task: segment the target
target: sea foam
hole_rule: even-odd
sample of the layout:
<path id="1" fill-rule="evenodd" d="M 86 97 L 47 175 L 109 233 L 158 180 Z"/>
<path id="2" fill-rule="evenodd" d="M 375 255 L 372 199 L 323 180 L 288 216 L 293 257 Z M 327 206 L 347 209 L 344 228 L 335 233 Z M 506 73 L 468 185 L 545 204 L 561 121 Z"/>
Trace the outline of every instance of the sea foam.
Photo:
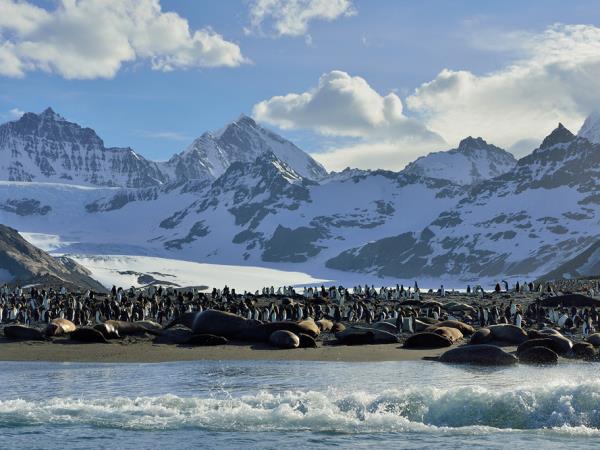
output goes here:
<path id="1" fill-rule="evenodd" d="M 308 430 L 318 432 L 351 433 L 410 432 L 469 434 L 529 430 L 537 432 L 594 436 L 600 436 L 600 381 L 590 381 L 508 389 L 489 389 L 481 387 L 454 387 L 446 389 L 425 386 L 386 390 L 376 394 L 363 392 L 345 392 L 334 389 L 326 391 L 287 391 L 279 393 L 260 391 L 251 395 L 233 397 L 222 393 L 213 397 L 185 397 L 173 395 L 147 396 L 134 398 L 120 397 L 97 399 L 55 397 L 44 401 L 28 401 L 20 399 L 0 401 L 0 427 L 15 427 L 48 424 L 55 426 L 85 425 L 94 427 L 141 430 L 170 430 L 182 428 L 195 428 L 213 431 L 291 431 Z"/>

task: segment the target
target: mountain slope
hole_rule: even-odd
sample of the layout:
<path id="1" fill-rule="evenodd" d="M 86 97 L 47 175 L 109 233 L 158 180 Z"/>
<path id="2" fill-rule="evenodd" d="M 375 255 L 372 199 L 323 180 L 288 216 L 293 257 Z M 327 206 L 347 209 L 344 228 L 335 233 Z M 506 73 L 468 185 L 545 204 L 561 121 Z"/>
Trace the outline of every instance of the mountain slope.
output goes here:
<path id="1" fill-rule="evenodd" d="M 545 273 L 566 259 L 573 257 L 587 248 L 600 237 L 600 145 L 591 143 L 586 139 L 576 137 L 560 125 L 556 128 L 533 153 L 521 159 L 513 170 L 499 177 L 473 186 L 455 208 L 444 211 L 436 219 L 423 229 L 393 236 L 344 251 L 327 262 L 327 267 L 410 279 L 418 275 L 435 277 L 448 276 L 465 279 Z"/>
<path id="2" fill-rule="evenodd" d="M 302 176 L 309 179 L 320 179 L 327 173 L 323 167 L 307 154 L 292 143 L 274 133 L 259 126 L 254 120 L 249 117 L 243 115 L 235 121 L 218 132 L 212 133 L 205 133 L 194 141 L 186 150 L 172 157 L 166 165 L 167 169 L 172 171 L 173 177 L 178 180 L 201 179 L 215 179 L 222 175 L 231 164 L 235 162 L 250 163 L 264 153 L 271 152 Z"/>
<path id="3" fill-rule="evenodd" d="M 17 231 L 0 224 L 0 270 L 2 274 L 3 282 L 13 282 L 19 284 L 29 284 L 42 283 L 46 286 L 81 288 L 104 292 L 105 288 L 99 283 L 90 277 L 90 272 L 70 258 L 55 258 L 34 246 L 21 237 Z"/>
<path id="4" fill-rule="evenodd" d="M 49 108 L 40 114 L 26 113 L 18 120 L 0 125 L 0 178 L 12 181 L 49 181 L 74 184 L 133 187 L 143 187 L 160 185 L 167 180 L 155 162 L 149 162 L 129 148 L 106 148 L 103 142 L 93 130 L 67 121 Z"/>
<path id="5" fill-rule="evenodd" d="M 558 279 L 565 278 L 569 279 L 581 277 L 587 277 L 592 276 L 596 277 L 600 275 L 600 240 L 599 240 L 573 258 L 563 263 L 554 270 L 543 276 L 542 279 Z"/>
<path id="6" fill-rule="evenodd" d="M 517 162 L 513 155 L 503 149 L 487 143 L 481 138 L 468 137 L 460 142 L 458 148 L 447 151 L 435 152 L 419 158 L 407 166 L 404 170 L 407 173 L 434 178 L 445 179 L 463 185 L 468 185 L 496 177 L 511 170 Z"/>

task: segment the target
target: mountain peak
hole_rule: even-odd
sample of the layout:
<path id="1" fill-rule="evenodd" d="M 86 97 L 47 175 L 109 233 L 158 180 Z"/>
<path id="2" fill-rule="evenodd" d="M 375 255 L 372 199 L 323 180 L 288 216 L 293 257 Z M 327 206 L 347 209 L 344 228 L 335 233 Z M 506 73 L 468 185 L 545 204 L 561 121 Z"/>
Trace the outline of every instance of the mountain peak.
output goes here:
<path id="1" fill-rule="evenodd" d="M 485 147 L 489 145 L 485 140 L 480 137 L 475 138 L 469 135 L 468 137 L 461 140 L 457 149 L 458 151 L 463 151 Z"/>
<path id="2" fill-rule="evenodd" d="M 577 135 L 586 139 L 591 142 L 600 144 L 600 111 L 594 111 L 587 117 Z"/>
<path id="3" fill-rule="evenodd" d="M 565 143 L 572 141 L 576 136 L 568 130 L 562 123 L 559 123 L 557 127 L 544 139 L 540 147 L 542 149 L 551 147 L 558 144 Z"/>
<path id="4" fill-rule="evenodd" d="M 63 117 L 55 112 L 51 107 L 47 107 L 43 112 L 39 114 L 39 117 L 46 120 L 63 121 L 65 121 L 64 117 Z"/>

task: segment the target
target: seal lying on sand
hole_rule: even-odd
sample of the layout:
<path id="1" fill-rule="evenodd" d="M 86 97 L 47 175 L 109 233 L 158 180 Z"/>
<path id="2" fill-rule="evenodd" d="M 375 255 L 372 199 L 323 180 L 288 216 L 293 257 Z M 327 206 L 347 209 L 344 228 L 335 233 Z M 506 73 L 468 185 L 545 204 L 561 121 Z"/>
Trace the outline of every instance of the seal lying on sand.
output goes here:
<path id="1" fill-rule="evenodd" d="M 317 348 L 317 344 L 315 340 L 315 339 L 308 335 L 301 332 L 298 336 L 300 342 L 299 344 L 299 348 Z"/>
<path id="2" fill-rule="evenodd" d="M 540 338 L 530 339 L 526 341 L 519 345 L 516 352 L 518 356 L 526 350 L 533 347 L 543 347 L 547 348 L 551 350 L 557 354 L 564 354 L 563 349 L 559 343 L 552 339 L 547 337 L 545 338 Z"/>
<path id="3" fill-rule="evenodd" d="M 564 336 L 559 332 L 555 330 L 551 329 L 544 329 L 539 331 L 531 330 L 529 332 L 529 336 L 534 339 L 553 340 L 553 345 L 548 347 L 550 348 L 560 355 L 564 355 L 568 354 L 571 350 L 573 346 L 573 342 L 569 339 Z"/>
<path id="4" fill-rule="evenodd" d="M 529 335 L 521 328 L 510 324 L 501 324 L 499 325 L 492 325 L 486 328 L 489 330 L 489 335 L 483 328 L 477 331 L 471 338 L 471 344 L 480 344 L 488 342 L 492 342 L 502 344 L 518 345 L 527 340 Z"/>
<path id="5" fill-rule="evenodd" d="M 448 327 L 457 329 L 464 335 L 471 335 L 475 333 L 475 329 L 470 325 L 460 321 L 454 320 L 447 320 L 440 322 L 436 323 L 427 328 L 425 331 L 432 331 L 433 328 L 444 327 Z"/>
<path id="6" fill-rule="evenodd" d="M 343 331 L 335 334 L 338 343 L 345 345 L 355 345 L 376 344 L 399 343 L 399 338 L 395 335 L 386 331 L 372 328 L 356 327 L 349 327 Z"/>
<path id="7" fill-rule="evenodd" d="M 117 320 L 108 320 L 104 323 L 113 327 L 117 332 L 120 337 L 139 334 L 144 333 L 148 333 L 156 335 L 161 333 L 159 331 L 150 326 L 148 326 L 142 322 L 129 322 Z"/>
<path id="8" fill-rule="evenodd" d="M 231 313 L 215 310 L 207 310 L 200 312 L 184 313 L 167 325 L 164 329 L 168 329 L 178 324 L 184 325 L 192 330 L 194 334 L 209 334 L 231 338 L 246 332 L 251 327 L 261 323 L 260 322 L 247 319 Z M 268 340 L 268 335 L 264 340 Z"/>
<path id="9" fill-rule="evenodd" d="M 46 328 L 45 332 L 46 336 L 50 337 L 55 336 L 62 336 L 69 333 L 73 332 L 77 328 L 75 324 L 67 319 L 61 318 L 55 318 L 50 322 Z"/>
<path id="10" fill-rule="evenodd" d="M 225 337 L 208 334 L 194 334 L 188 338 L 185 344 L 189 345 L 200 346 L 211 346 L 224 345 L 228 343 L 228 341 Z"/>
<path id="11" fill-rule="evenodd" d="M 76 341 L 80 342 L 93 343 L 108 343 L 108 342 L 101 332 L 93 328 L 83 327 L 77 329 L 69 334 L 70 339 Z"/>
<path id="12" fill-rule="evenodd" d="M 447 337 L 436 333 L 428 332 L 422 332 L 411 335 L 404 343 L 404 348 L 414 349 L 433 348 L 440 348 L 447 347 L 451 346 L 453 342 Z"/>
<path id="13" fill-rule="evenodd" d="M 513 355 L 506 352 L 499 347 L 492 345 L 473 345 L 463 346 L 449 350 L 440 356 L 439 361 L 447 363 L 486 365 L 512 365 L 518 362 L 517 358 Z"/>
<path id="14" fill-rule="evenodd" d="M 332 321 L 327 319 L 321 319 L 317 321 L 316 322 L 316 323 L 319 328 L 321 332 L 329 332 L 332 330 L 333 326 L 334 325 Z"/>
<path id="15" fill-rule="evenodd" d="M 475 345 L 484 344 L 488 343 L 492 338 L 492 334 L 490 329 L 488 328 L 482 328 L 478 330 L 471 336 L 471 338 L 469 344 Z"/>
<path id="16" fill-rule="evenodd" d="M 37 329 L 22 325 L 12 325 L 8 326 L 5 326 L 3 330 L 5 336 L 10 339 L 17 340 L 38 340 L 42 341 L 47 339 L 43 333 Z"/>
<path id="17" fill-rule="evenodd" d="M 595 347 L 600 347 L 600 333 L 596 333 L 589 335 L 586 339 L 586 341 L 590 343 Z"/>
<path id="18" fill-rule="evenodd" d="M 539 364 L 556 364 L 558 361 L 558 355 L 554 351 L 549 348 L 541 346 L 531 346 L 518 353 L 518 357 L 519 361 L 524 363 Z"/>
<path id="19" fill-rule="evenodd" d="M 102 333 L 103 336 L 107 339 L 116 339 L 120 338 L 119 332 L 117 330 L 111 323 L 101 323 L 103 324 L 98 324 L 93 327 L 96 331 L 97 330 Z"/>
<path id="20" fill-rule="evenodd" d="M 454 343 L 463 338 L 463 335 L 460 330 L 450 327 L 435 327 L 432 332 L 438 334 L 447 338 Z"/>
<path id="21" fill-rule="evenodd" d="M 571 353 L 572 357 L 587 360 L 593 360 L 596 356 L 596 350 L 592 344 L 588 342 L 578 342 L 573 344 Z"/>
<path id="22" fill-rule="evenodd" d="M 287 330 L 277 330 L 272 333 L 269 338 L 270 344 L 276 347 L 284 349 L 289 349 L 298 348 L 300 344 L 300 340 L 297 335 Z"/>
<path id="23" fill-rule="evenodd" d="M 396 334 L 399 332 L 398 331 L 395 325 L 391 324 L 390 323 L 381 321 L 382 322 L 377 322 L 373 324 L 373 328 L 386 331 L 392 334 Z"/>

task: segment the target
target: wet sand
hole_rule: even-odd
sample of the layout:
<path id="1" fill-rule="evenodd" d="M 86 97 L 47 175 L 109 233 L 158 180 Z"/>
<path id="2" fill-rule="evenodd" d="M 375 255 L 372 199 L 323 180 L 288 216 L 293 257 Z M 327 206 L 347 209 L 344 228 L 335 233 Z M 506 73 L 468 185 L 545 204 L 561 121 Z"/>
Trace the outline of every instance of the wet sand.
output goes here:
<path id="1" fill-rule="evenodd" d="M 388 361 L 413 361 L 440 355 L 449 348 L 425 350 L 411 350 L 401 348 L 400 344 L 391 344 L 356 346 L 319 345 L 317 349 L 295 349 L 289 350 L 275 349 L 265 344 L 230 343 L 226 345 L 211 347 L 194 347 L 165 344 L 155 344 L 148 340 L 133 342 L 116 341 L 106 344 L 73 343 L 67 339 L 57 339 L 52 342 L 12 341 L 0 338 L 0 361 L 34 361 L 79 362 L 147 363 L 199 360 L 294 360 L 317 361 L 367 362 Z"/>

